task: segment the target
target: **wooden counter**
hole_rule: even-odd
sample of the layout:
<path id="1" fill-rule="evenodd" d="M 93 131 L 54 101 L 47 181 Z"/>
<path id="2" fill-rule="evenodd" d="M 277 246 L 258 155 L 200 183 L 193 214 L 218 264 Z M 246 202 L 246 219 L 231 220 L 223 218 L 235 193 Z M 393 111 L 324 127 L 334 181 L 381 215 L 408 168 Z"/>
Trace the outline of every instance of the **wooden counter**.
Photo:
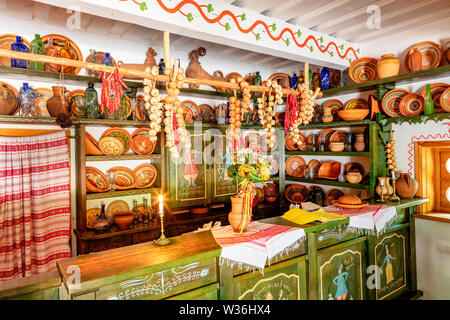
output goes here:
<path id="1" fill-rule="evenodd" d="M 264 299 L 338 299 L 389 299 L 418 296 L 416 284 L 415 255 L 414 222 L 411 218 L 415 207 L 427 201 L 421 198 L 386 204 L 395 206 L 397 210 L 397 219 L 380 237 L 349 232 L 347 228 L 349 219 L 304 225 L 297 225 L 280 217 L 276 217 L 260 220 L 260 222 L 303 227 L 307 235 L 307 240 L 290 252 L 272 261 L 265 267 L 263 276 L 259 271 L 249 272 L 219 264 L 220 248 L 209 231 L 188 234 L 171 238 L 170 245 L 159 247 L 152 243 L 145 243 L 61 260 L 57 264 L 62 280 L 60 299 Z M 46 294 L 26 296 L 23 286 L 17 283 L 27 280 L 23 279 L 0 293 L 0 297 L 11 299 L 22 291 L 25 298 L 47 299 Z M 336 281 L 342 281 L 346 284 L 345 293 L 336 291 Z M 386 247 L 393 258 L 390 267 L 385 264 Z M 35 281 L 29 286 L 39 290 L 39 281 Z M 42 283 L 57 285 L 57 276 L 54 283 L 48 279 Z M 345 276 L 340 278 L 341 267 Z"/>

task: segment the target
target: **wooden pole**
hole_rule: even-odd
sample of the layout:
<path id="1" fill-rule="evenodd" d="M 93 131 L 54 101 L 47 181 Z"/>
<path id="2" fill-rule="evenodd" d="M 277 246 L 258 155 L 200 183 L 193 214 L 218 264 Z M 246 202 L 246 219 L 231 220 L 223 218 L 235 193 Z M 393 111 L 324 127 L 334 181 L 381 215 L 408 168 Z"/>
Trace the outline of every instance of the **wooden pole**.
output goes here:
<path id="1" fill-rule="evenodd" d="M 304 63 L 304 83 L 307 90 L 309 90 L 309 63 Z"/>
<path id="2" fill-rule="evenodd" d="M 168 32 L 164 32 L 163 35 L 163 39 L 164 57 L 166 65 L 167 68 L 172 69 L 170 51 L 170 33 Z"/>
<path id="3" fill-rule="evenodd" d="M 0 49 L 0 57 L 4 57 L 20 59 L 61 65 L 87 69 L 111 73 L 117 68 L 115 67 L 69 59 L 29 53 L 8 50 L 6 49 Z M 119 67 L 118 70 L 121 75 L 125 77 L 156 80 L 162 82 L 169 82 L 169 76 L 161 75 L 153 76 L 149 73 L 142 71 Z M 189 78 L 185 78 L 184 82 L 188 84 L 202 85 L 206 85 L 214 87 L 219 87 L 231 89 L 240 90 L 238 84 L 229 82 L 205 79 Z M 248 86 L 249 90 L 255 92 L 268 92 L 270 88 L 259 86 Z M 290 89 L 283 89 L 282 92 L 286 95 L 292 94 L 297 95 L 299 94 L 298 90 Z M 305 82 L 310 79 L 305 74 Z M 323 95 L 321 91 L 318 96 L 319 98 Z M 170 51 L 169 54 L 170 59 Z"/>

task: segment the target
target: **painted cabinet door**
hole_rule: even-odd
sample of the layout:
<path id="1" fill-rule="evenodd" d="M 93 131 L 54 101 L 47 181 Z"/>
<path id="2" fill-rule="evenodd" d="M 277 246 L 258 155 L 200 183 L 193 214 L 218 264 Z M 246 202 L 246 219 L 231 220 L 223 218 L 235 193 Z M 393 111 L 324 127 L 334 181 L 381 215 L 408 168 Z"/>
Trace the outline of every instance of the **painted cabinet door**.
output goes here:
<path id="1" fill-rule="evenodd" d="M 319 270 L 318 276 L 319 296 L 319 300 L 360 300 L 365 299 L 366 294 L 365 279 L 366 263 L 365 258 L 366 254 L 364 238 L 337 245 L 326 249 L 320 250 L 318 254 Z"/>
<path id="2" fill-rule="evenodd" d="M 228 201 L 230 197 L 236 194 L 237 190 L 237 182 L 230 178 L 227 173 L 227 170 L 231 160 L 230 153 L 226 150 L 230 151 L 232 146 L 232 140 L 226 137 L 226 134 L 222 132 L 213 133 L 214 151 L 212 169 L 212 202 L 223 202 Z"/>
<path id="3" fill-rule="evenodd" d="M 209 166 L 204 159 L 205 141 L 205 132 L 195 133 L 190 132 L 190 136 L 192 147 L 191 153 L 186 153 L 182 150 L 178 159 L 174 160 L 169 151 L 167 157 L 169 172 L 170 207 L 172 208 L 202 204 L 210 202 L 209 173 Z"/>
<path id="4" fill-rule="evenodd" d="M 302 300 L 306 299 L 306 278 L 305 271 L 306 267 L 305 258 L 304 256 L 277 264 L 264 269 L 264 276 L 258 271 L 245 273 L 233 279 L 233 299 L 238 300 Z"/>
<path id="5" fill-rule="evenodd" d="M 407 226 L 402 228 L 382 235 L 374 241 L 369 241 L 372 245 L 369 246 L 369 253 L 374 258 L 373 262 L 375 266 L 372 278 L 369 274 L 368 282 L 369 290 L 371 297 L 378 300 L 387 299 L 392 299 L 409 289 L 409 241 L 408 232 L 409 228 Z"/>

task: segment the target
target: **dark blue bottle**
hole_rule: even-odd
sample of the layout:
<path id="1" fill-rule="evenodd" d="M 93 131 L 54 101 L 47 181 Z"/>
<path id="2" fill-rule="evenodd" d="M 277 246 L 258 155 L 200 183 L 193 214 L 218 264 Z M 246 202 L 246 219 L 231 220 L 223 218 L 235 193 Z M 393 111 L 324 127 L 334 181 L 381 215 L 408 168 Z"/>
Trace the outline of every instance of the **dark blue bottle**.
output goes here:
<path id="1" fill-rule="evenodd" d="M 330 88 L 331 87 L 330 78 L 330 72 L 328 68 L 326 67 L 324 67 L 321 72 L 321 88 L 322 90 L 326 90 Z"/>
<path id="2" fill-rule="evenodd" d="M 105 55 L 105 56 L 102 61 L 102 64 L 105 65 L 110 66 L 114 66 L 114 62 L 112 58 L 111 59 L 110 54 L 108 51 Z"/>
<path id="3" fill-rule="evenodd" d="M 24 52 L 28 53 L 29 51 L 28 47 L 22 42 L 22 38 L 20 36 L 16 36 L 16 42 L 11 45 L 11 50 L 13 51 Z M 28 65 L 28 61 L 26 60 L 11 58 L 11 67 L 22 68 L 27 69 Z"/>
<path id="4" fill-rule="evenodd" d="M 298 83 L 298 77 L 296 73 L 295 72 L 291 78 L 290 88 L 295 89 L 297 89 Z"/>

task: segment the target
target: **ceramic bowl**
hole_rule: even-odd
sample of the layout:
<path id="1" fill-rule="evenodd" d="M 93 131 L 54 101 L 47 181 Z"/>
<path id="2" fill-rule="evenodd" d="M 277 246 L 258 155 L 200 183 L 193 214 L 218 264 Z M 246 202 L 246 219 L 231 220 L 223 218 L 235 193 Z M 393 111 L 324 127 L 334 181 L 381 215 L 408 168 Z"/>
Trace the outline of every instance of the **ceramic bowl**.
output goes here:
<path id="1" fill-rule="evenodd" d="M 329 145 L 330 150 L 333 152 L 339 152 L 343 151 L 345 146 L 343 142 L 331 142 Z"/>
<path id="2" fill-rule="evenodd" d="M 363 177 L 362 177 L 361 173 L 357 172 L 348 172 L 345 177 L 348 182 L 352 184 L 357 184 L 361 181 Z"/>
<path id="3" fill-rule="evenodd" d="M 131 214 L 126 214 L 122 215 L 115 215 L 114 218 L 114 223 L 118 226 L 120 230 L 129 229 L 134 219 L 134 216 Z"/>
<path id="4" fill-rule="evenodd" d="M 341 171 L 341 163 L 336 161 L 327 161 L 322 163 L 319 169 L 318 173 L 318 177 L 324 179 L 336 180 L 339 176 Z"/>
<path id="5" fill-rule="evenodd" d="M 339 110 L 338 112 L 338 116 L 345 121 L 357 121 L 362 120 L 367 117 L 370 111 L 369 109 L 352 109 L 348 110 Z"/>

